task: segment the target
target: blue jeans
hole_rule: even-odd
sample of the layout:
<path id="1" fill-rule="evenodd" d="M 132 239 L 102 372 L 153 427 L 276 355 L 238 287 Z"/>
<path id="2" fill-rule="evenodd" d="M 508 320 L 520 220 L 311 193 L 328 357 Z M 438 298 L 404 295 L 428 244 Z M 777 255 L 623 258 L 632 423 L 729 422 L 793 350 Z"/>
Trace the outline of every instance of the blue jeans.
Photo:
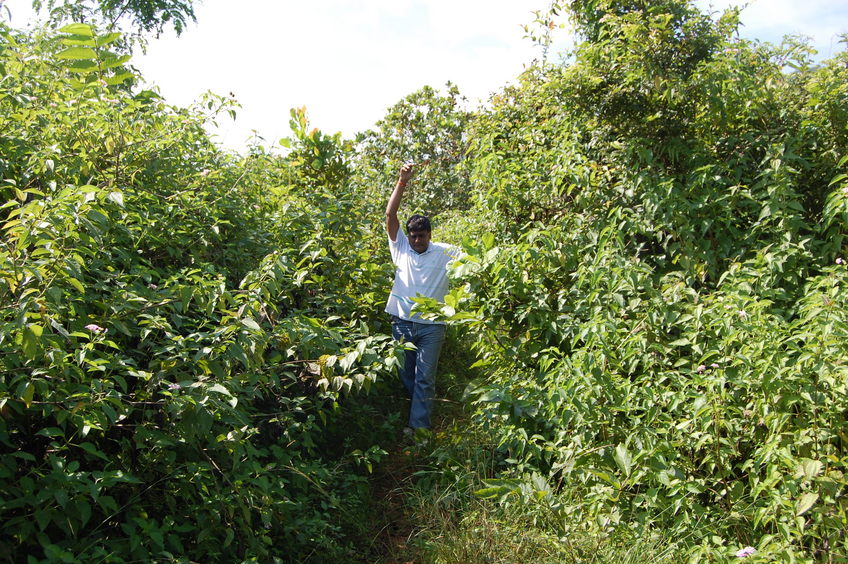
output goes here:
<path id="1" fill-rule="evenodd" d="M 392 316 L 392 334 L 395 340 L 414 344 L 416 349 L 405 351 L 403 366 L 400 370 L 401 381 L 411 401 L 408 427 L 430 429 L 432 408 L 435 395 L 435 375 L 441 348 L 445 338 L 445 325 L 419 323 Z"/>

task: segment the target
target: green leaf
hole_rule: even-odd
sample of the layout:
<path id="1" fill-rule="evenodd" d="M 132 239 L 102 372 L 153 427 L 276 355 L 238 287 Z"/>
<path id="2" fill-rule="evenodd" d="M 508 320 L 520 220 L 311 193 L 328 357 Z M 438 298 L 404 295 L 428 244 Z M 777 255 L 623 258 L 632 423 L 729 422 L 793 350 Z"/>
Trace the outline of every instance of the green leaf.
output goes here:
<path id="1" fill-rule="evenodd" d="M 60 507 L 65 508 L 68 502 L 68 492 L 60 487 L 60 488 L 52 490 L 53 496 L 56 501 Z"/>
<path id="2" fill-rule="evenodd" d="M 50 522 L 53 514 L 53 512 L 42 509 L 35 510 L 35 519 L 41 531 L 45 529 Z"/>
<path id="3" fill-rule="evenodd" d="M 128 55 L 124 55 L 126 56 L 111 57 L 102 61 L 100 65 L 102 69 L 109 69 L 121 66 L 130 60 L 132 58 Z"/>
<path id="4" fill-rule="evenodd" d="M 450 293 L 446 295 L 445 294 L 444 301 L 445 305 L 454 308 L 458 305 L 458 301 L 456 296 Z"/>
<path id="5" fill-rule="evenodd" d="M 24 355 L 31 359 L 36 357 L 40 351 L 41 346 L 40 339 L 44 329 L 39 325 L 32 324 L 26 326 L 23 331 L 22 340 L 22 348 Z"/>
<path id="6" fill-rule="evenodd" d="M 81 23 L 73 23 L 63 27 L 59 29 L 60 32 L 65 33 L 84 36 L 89 37 L 94 37 L 94 33 L 90 25 Z"/>
<path id="7" fill-rule="evenodd" d="M 126 81 L 132 79 L 135 75 L 129 72 L 124 72 L 115 75 L 111 77 L 106 78 L 105 81 L 109 86 L 115 86 L 121 84 Z"/>
<path id="8" fill-rule="evenodd" d="M 76 289 L 81 293 L 85 293 L 85 289 L 81 282 L 75 278 L 71 277 L 67 279 L 68 283 Z"/>
<path id="9" fill-rule="evenodd" d="M 21 400 L 25 405 L 28 409 L 31 405 L 33 400 L 35 388 L 31 382 L 25 382 L 22 386 L 18 388 L 18 395 Z"/>
<path id="10" fill-rule="evenodd" d="M 72 72 L 83 74 L 94 72 L 98 70 L 98 66 L 96 61 L 88 60 L 76 60 L 66 66 L 66 68 Z"/>
<path id="11" fill-rule="evenodd" d="M 104 413 L 107 417 L 111 423 L 115 423 L 118 419 L 118 415 L 114 408 L 107 403 L 101 403 L 101 408 Z"/>
<path id="12" fill-rule="evenodd" d="M 243 325 L 252 331 L 258 333 L 263 333 L 261 328 L 256 321 L 250 318 L 244 318 L 240 320 Z"/>
<path id="13" fill-rule="evenodd" d="M 82 449 L 88 453 L 92 455 L 107 461 L 111 460 L 106 456 L 106 455 L 95 447 L 95 445 L 89 442 L 84 442 L 77 445 Z"/>
<path id="14" fill-rule="evenodd" d="M 117 40 L 121 37 L 121 33 L 117 32 L 107 33 L 96 38 L 96 47 L 102 47 L 111 43 Z"/>
<path id="15" fill-rule="evenodd" d="M 76 508 L 79 514 L 80 521 L 82 526 L 86 525 L 90 519 L 92 511 L 90 504 L 86 501 L 81 499 L 75 502 Z"/>
<path id="16" fill-rule="evenodd" d="M 796 471 L 796 477 L 805 479 L 806 480 L 812 480 L 821 472 L 823 465 L 821 461 L 808 459 L 802 462 L 798 467 Z"/>
<path id="17" fill-rule="evenodd" d="M 61 43 L 66 46 L 74 46 L 95 47 L 96 43 L 94 39 L 81 36 L 78 35 L 73 37 L 62 38 Z"/>
<path id="18" fill-rule="evenodd" d="M 801 496 L 801 497 L 796 504 L 796 516 L 800 516 L 810 509 L 815 503 L 818 500 L 819 496 L 817 493 L 808 492 Z"/>
<path id="19" fill-rule="evenodd" d="M 119 206 L 124 208 L 124 200 L 122 192 L 110 192 L 106 199 L 113 202 Z"/>
<path id="20" fill-rule="evenodd" d="M 225 538 L 223 542 L 223 546 L 226 547 L 231 545 L 233 540 L 235 537 L 235 532 L 231 529 L 233 528 L 227 528 L 225 532 Z"/>
<path id="21" fill-rule="evenodd" d="M 30 453 L 25 451 L 17 451 L 12 454 L 14 457 L 31 462 L 36 462 L 36 458 Z"/>
<path id="22" fill-rule="evenodd" d="M 344 357 L 339 360 L 339 365 L 343 372 L 348 372 L 355 363 L 359 356 L 356 351 L 352 351 L 347 353 Z"/>
<path id="23" fill-rule="evenodd" d="M 216 383 L 206 389 L 211 392 L 215 392 L 230 396 L 232 395 L 230 391 L 222 385 Z"/>
<path id="24" fill-rule="evenodd" d="M 491 487 L 487 488 L 482 488 L 474 491 L 474 495 L 479 498 L 488 499 L 496 498 L 503 492 L 503 488 L 497 487 Z"/>
<path id="25" fill-rule="evenodd" d="M 833 185 L 843 181 L 844 180 L 848 180 L 848 174 L 840 174 L 833 178 L 829 184 L 829 186 L 833 186 Z M 842 166 L 841 163 L 840 166 Z"/>
<path id="26" fill-rule="evenodd" d="M 520 492 L 520 484 L 517 480 L 511 479 L 491 479 L 483 481 L 486 487 L 474 491 L 474 496 L 482 498 L 492 498 L 501 497 Z"/>
<path id="27" fill-rule="evenodd" d="M 62 51 L 56 55 L 58 59 L 77 60 L 88 60 L 97 58 L 96 52 L 92 49 L 87 47 L 71 47 Z"/>
<path id="28" fill-rule="evenodd" d="M 229 353 L 238 360 L 239 360 L 246 369 L 250 368 L 250 361 L 245 353 L 244 349 L 237 343 L 232 343 L 229 348 Z"/>
<path id="29" fill-rule="evenodd" d="M 625 476 L 629 476 L 631 470 L 632 460 L 631 456 L 627 449 L 623 444 L 619 444 L 616 448 L 613 457 L 616 463 L 625 475 Z"/>

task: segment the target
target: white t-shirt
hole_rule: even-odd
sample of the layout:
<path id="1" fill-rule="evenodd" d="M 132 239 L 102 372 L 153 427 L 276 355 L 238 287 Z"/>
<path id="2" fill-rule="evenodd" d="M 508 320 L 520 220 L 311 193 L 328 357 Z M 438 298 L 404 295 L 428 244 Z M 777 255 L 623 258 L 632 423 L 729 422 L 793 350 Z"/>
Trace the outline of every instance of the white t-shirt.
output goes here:
<path id="1" fill-rule="evenodd" d="M 420 254 L 412 249 L 404 232 L 399 228 L 394 243 L 389 237 L 389 246 L 393 262 L 396 267 L 394 282 L 385 311 L 403 319 L 424 323 L 437 323 L 432 321 L 423 319 L 417 314 L 413 315 L 411 311 L 414 305 L 413 298 L 419 295 L 435 299 L 441 303 L 448 291 L 447 264 L 459 255 L 459 250 L 455 247 L 447 244 L 430 242 L 427 250 Z"/>

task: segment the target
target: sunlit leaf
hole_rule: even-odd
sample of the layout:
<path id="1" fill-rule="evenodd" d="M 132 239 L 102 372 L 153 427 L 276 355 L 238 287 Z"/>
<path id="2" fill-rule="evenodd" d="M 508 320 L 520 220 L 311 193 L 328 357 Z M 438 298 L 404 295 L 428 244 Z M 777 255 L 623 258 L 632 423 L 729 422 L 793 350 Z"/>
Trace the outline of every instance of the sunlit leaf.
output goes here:
<path id="1" fill-rule="evenodd" d="M 819 498 L 819 494 L 810 492 L 807 492 L 800 497 L 796 503 L 795 512 L 796 515 L 801 515 L 808 511 L 816 502 Z"/>
<path id="2" fill-rule="evenodd" d="M 93 31 L 90 25 L 81 23 L 73 23 L 62 27 L 59 30 L 60 32 L 65 33 L 90 37 L 93 37 L 94 35 Z"/>
<path id="3" fill-rule="evenodd" d="M 110 192 L 107 197 L 108 200 L 113 202 L 119 206 L 124 208 L 124 196 L 122 192 Z"/>
<path id="4" fill-rule="evenodd" d="M 242 325 L 255 332 L 260 333 L 262 332 L 262 330 L 258 323 L 254 320 L 250 318 L 242 318 L 241 321 Z"/>
<path id="5" fill-rule="evenodd" d="M 78 60 L 83 59 L 89 60 L 97 57 L 96 53 L 93 49 L 86 47 L 70 47 L 58 53 L 56 57 L 60 59 Z"/>
<path id="6" fill-rule="evenodd" d="M 121 37 L 121 33 L 117 32 L 112 32 L 96 37 L 96 47 L 102 47 L 116 41 Z"/>
<path id="7" fill-rule="evenodd" d="M 625 476 L 629 476 L 631 471 L 632 459 L 630 454 L 624 444 L 620 444 L 616 446 L 613 457 L 616 463 Z"/>

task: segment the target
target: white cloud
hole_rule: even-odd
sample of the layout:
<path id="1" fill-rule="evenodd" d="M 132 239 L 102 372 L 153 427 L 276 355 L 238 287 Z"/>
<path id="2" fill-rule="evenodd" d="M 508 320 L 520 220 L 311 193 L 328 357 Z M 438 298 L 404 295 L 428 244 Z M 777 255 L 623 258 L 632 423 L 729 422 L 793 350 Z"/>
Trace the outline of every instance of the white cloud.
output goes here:
<path id="1" fill-rule="evenodd" d="M 171 37 L 152 42 L 148 54 L 135 60 L 146 78 L 158 84 L 166 98 L 176 104 L 187 104 L 209 89 L 221 95 L 233 91 L 243 107 L 236 125 L 224 125 L 221 132 L 226 145 L 240 147 L 251 129 L 258 129 L 269 144 L 288 134 L 288 108 L 306 104 L 311 123 L 328 133 L 340 130 L 348 136 L 372 126 L 391 104 L 425 84 L 440 88 L 450 79 L 472 100 L 482 100 L 516 77 L 538 51 L 524 35 L 520 25 L 532 21 L 532 11 L 546 4 L 543 0 L 508 1 L 454 0 L 362 0 L 356 3 L 336 0 L 314 3 L 283 3 L 266 0 L 250 0 L 237 6 L 208 2 L 197 6 L 198 23 L 178 38 Z"/>
<path id="2" fill-rule="evenodd" d="M 751 0 L 741 13 L 741 25 L 740 33 L 743 37 L 779 43 L 785 35 L 799 35 L 811 38 L 814 46 L 819 52 L 819 59 L 828 58 L 842 50 L 838 43 L 840 34 L 848 33 L 848 4 L 841 0 Z M 711 6 L 719 10 L 732 6 L 740 6 L 746 3 L 742 0 L 696 0 L 696 4 L 705 9 Z"/>
<path id="3" fill-rule="evenodd" d="M 207 0 L 195 3 L 198 23 L 190 25 L 179 39 L 170 34 L 151 42 L 147 55 L 133 58 L 146 80 L 157 85 L 170 103 L 187 106 L 207 90 L 224 95 L 232 91 L 243 107 L 235 124 L 222 117 L 220 138 L 229 147 L 240 148 L 254 128 L 272 145 L 288 133 L 289 108 L 306 105 L 312 124 L 327 132 L 341 131 L 347 136 L 368 128 L 383 117 L 388 107 L 425 84 L 441 88 L 450 79 L 474 103 L 486 100 L 491 93 L 514 81 L 525 65 L 542 52 L 525 37 L 522 25 L 533 22 L 533 11 L 547 8 L 549 0 L 325 0 L 318 2 L 286 2 L 271 0 L 244 0 L 237 2 Z M 742 14 L 742 35 L 778 43 L 784 33 L 811 35 L 823 58 L 838 52 L 837 35 L 848 31 L 848 4 L 841 0 L 754 0 Z M 14 26 L 31 17 L 30 0 L 7 0 L 2 5 L 12 10 Z M 744 0 L 696 0 L 703 10 L 712 5 L 718 10 Z"/>

